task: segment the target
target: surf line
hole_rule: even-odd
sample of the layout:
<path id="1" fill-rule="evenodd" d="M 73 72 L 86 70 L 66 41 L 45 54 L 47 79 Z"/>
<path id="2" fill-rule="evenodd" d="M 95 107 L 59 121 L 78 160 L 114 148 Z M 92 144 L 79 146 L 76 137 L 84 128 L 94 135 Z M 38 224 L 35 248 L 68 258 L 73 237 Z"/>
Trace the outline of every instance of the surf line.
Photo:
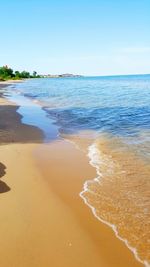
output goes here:
<path id="1" fill-rule="evenodd" d="M 136 260 L 145 265 L 145 267 L 150 267 L 150 263 L 145 260 L 143 262 L 138 255 L 137 250 L 137 249 L 131 246 L 130 245 L 127 239 L 125 239 L 119 236 L 119 234 L 117 230 L 117 226 L 108 222 L 108 221 L 103 220 L 102 218 L 97 215 L 96 209 L 92 205 L 88 203 L 88 200 L 84 197 L 84 193 L 86 192 L 90 192 L 88 188 L 88 184 L 93 182 L 94 181 L 98 182 L 96 183 L 100 183 L 100 182 L 102 175 L 99 168 L 99 165 L 102 160 L 101 155 L 96 143 L 94 143 L 88 147 L 88 151 L 87 155 L 89 159 L 89 164 L 96 169 L 97 177 L 96 177 L 92 180 L 86 180 L 83 186 L 83 190 L 79 193 L 79 195 L 83 200 L 86 205 L 92 210 L 92 212 L 97 219 L 101 222 L 112 228 L 117 238 L 125 243 L 125 244 L 135 256 Z M 112 163 L 113 165 L 113 162 Z"/>

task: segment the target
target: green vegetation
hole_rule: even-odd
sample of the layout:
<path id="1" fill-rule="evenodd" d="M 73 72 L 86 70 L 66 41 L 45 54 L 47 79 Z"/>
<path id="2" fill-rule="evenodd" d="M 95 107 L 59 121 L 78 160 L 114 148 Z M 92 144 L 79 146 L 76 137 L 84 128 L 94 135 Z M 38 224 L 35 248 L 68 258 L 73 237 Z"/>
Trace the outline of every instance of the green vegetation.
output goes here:
<path id="1" fill-rule="evenodd" d="M 24 71 L 20 72 L 18 71 L 14 71 L 14 70 L 10 68 L 6 65 L 7 66 L 0 67 L 0 80 L 2 81 L 14 79 L 13 80 L 23 79 L 34 78 L 39 78 L 42 76 L 36 74 L 38 73 L 35 71 L 34 70 L 33 74 L 28 73 L 30 72 Z"/>

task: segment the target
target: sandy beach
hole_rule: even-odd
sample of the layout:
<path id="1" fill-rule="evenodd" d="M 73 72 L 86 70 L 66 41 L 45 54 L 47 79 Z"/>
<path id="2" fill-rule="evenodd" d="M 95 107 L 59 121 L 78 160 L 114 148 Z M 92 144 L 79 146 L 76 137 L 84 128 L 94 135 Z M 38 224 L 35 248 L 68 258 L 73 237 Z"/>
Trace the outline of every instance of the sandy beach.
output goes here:
<path id="1" fill-rule="evenodd" d="M 124 267 L 137 267 L 144 266 L 135 259 L 133 254 L 126 246 L 123 242 L 117 239 L 112 229 L 102 223 L 95 218 L 89 208 L 85 204 L 79 195 L 83 187 L 84 181 L 96 177 L 96 172 L 94 168 L 90 166 L 85 152 L 77 149 L 73 144 L 63 140 L 54 141 L 47 144 L 43 144 L 43 135 L 40 129 L 33 126 L 29 126 L 21 123 L 21 117 L 17 112 L 18 107 L 4 98 L 0 98 L 0 103 L 0 201 L 0 247 L 0 261 L 2 267 L 47 267 L 51 266 L 56 267 L 115 267 L 119 266 Z"/>

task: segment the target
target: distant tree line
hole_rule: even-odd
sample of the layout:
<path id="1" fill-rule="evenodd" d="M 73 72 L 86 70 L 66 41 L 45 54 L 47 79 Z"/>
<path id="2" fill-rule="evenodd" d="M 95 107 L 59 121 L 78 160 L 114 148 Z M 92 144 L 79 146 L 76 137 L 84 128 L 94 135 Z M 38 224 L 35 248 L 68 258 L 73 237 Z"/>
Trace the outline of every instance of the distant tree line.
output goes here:
<path id="1" fill-rule="evenodd" d="M 0 80 L 3 81 L 11 79 L 15 80 L 22 79 L 35 78 L 39 78 L 42 76 L 38 75 L 36 71 L 33 71 L 33 72 L 31 75 L 30 72 L 26 71 L 25 70 L 21 72 L 17 71 L 14 71 L 14 70 L 10 68 L 6 65 L 7 66 L 0 67 Z"/>

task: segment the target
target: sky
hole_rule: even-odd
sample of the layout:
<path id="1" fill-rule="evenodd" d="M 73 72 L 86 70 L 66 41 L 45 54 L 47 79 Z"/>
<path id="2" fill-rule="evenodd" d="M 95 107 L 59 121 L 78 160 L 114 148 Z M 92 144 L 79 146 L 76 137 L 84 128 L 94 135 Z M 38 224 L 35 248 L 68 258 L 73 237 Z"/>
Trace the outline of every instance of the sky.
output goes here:
<path id="1" fill-rule="evenodd" d="M 51 74 L 70 73 L 86 75 L 107 75 L 130 74 L 144 74 L 150 73 L 150 0 L 85 0 L 76 0 L 72 1 L 68 0 L 8 0 L 6 1 L 0 0 L 0 66 L 7 64 L 14 69 L 21 70 L 36 71 L 40 74 Z"/>

